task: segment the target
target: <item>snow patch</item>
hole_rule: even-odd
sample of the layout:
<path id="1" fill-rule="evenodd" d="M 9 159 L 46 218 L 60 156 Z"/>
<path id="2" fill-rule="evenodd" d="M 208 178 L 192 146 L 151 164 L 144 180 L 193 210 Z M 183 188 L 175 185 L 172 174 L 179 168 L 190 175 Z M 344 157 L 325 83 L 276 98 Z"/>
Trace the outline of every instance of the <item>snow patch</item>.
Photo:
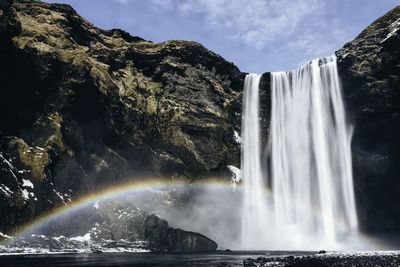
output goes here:
<path id="1" fill-rule="evenodd" d="M 0 190 L 8 197 L 12 196 L 10 195 L 13 194 L 13 191 L 8 188 L 8 187 L 3 184 L 0 185 Z"/>
<path id="2" fill-rule="evenodd" d="M 26 179 L 22 179 L 23 183 L 23 187 L 27 187 L 34 188 L 34 186 L 32 182 L 30 180 Z"/>
<path id="3" fill-rule="evenodd" d="M 241 138 L 238 132 L 236 131 L 234 131 L 234 136 L 233 136 L 236 143 L 240 144 L 241 142 Z"/>
<path id="4" fill-rule="evenodd" d="M 239 183 L 241 179 L 241 170 L 238 168 L 232 165 L 227 165 L 228 169 L 230 170 L 232 174 L 231 179 L 232 187 L 233 191 L 235 191 L 237 186 L 237 183 Z"/>
<path id="5" fill-rule="evenodd" d="M 17 181 L 17 177 L 15 173 L 16 170 L 17 172 L 17 169 L 12 165 L 10 161 L 5 158 L 4 157 L 2 153 L 0 153 L 0 158 L 3 162 L 4 163 L 9 166 L 9 171 L 15 180 Z"/>
<path id="6" fill-rule="evenodd" d="M 62 239 L 66 239 L 66 237 L 62 235 L 57 237 L 53 237 L 51 238 L 57 241 L 60 241 Z"/>
<path id="7" fill-rule="evenodd" d="M 1 238 L 12 239 L 12 237 L 8 235 L 1 232 L 0 231 L 0 236 Z"/>
<path id="8" fill-rule="evenodd" d="M 32 197 L 33 199 L 35 196 L 33 192 L 30 192 L 26 189 L 22 189 L 24 190 L 21 190 L 22 195 L 25 200 L 27 200 Z"/>
<path id="9" fill-rule="evenodd" d="M 83 236 L 78 236 L 70 238 L 70 240 L 81 242 L 87 242 L 91 240 L 90 233 L 87 233 Z"/>
<path id="10" fill-rule="evenodd" d="M 388 28 L 390 29 L 390 31 L 386 37 L 386 38 L 381 41 L 382 44 L 384 42 L 393 36 L 399 31 L 400 27 L 400 19 L 398 19 L 392 23 L 391 24 Z"/>
<path id="11" fill-rule="evenodd" d="M 99 209 L 99 201 L 97 200 L 94 204 L 93 206 L 96 210 Z"/>
<path id="12" fill-rule="evenodd" d="M 53 188 L 53 192 L 64 202 L 64 198 L 62 194 L 54 189 Z"/>
<path id="13" fill-rule="evenodd" d="M 24 189 L 20 192 L 22 192 L 22 195 L 25 200 L 28 200 L 29 198 L 29 192 L 25 189 Z"/>

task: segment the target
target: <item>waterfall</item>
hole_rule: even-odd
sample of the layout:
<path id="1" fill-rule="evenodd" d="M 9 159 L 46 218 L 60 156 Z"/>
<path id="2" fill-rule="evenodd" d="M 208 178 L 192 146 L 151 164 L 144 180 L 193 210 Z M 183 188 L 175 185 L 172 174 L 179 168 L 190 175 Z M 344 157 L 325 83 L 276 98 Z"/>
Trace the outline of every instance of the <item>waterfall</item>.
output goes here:
<path id="1" fill-rule="evenodd" d="M 259 125 L 258 90 L 259 76 L 251 74 L 246 77 L 244 91 L 242 135 L 242 175 L 244 186 L 244 214 L 248 219 L 244 218 L 243 227 L 254 227 L 242 232 L 253 238 L 260 224 L 268 229 L 268 237 L 258 235 L 258 239 L 272 241 L 277 249 L 309 249 L 321 247 L 335 249 L 340 248 L 341 243 L 346 242 L 346 238 L 357 231 L 357 220 L 354 196 L 350 147 L 352 129 L 346 120 L 335 56 L 314 60 L 296 70 L 288 72 L 275 72 L 271 74 L 271 100 L 272 104 L 269 143 L 268 148 L 271 158 L 269 177 L 261 172 L 263 163 L 260 159 L 260 145 L 259 138 L 260 132 Z M 263 195 L 266 179 L 271 179 L 272 204 L 268 205 Z M 271 248 L 270 244 L 262 248 Z M 244 245 L 250 241 L 245 239 Z M 257 203 L 260 199 L 264 204 Z"/>
<path id="2" fill-rule="evenodd" d="M 261 168 L 260 149 L 259 105 L 259 82 L 262 75 L 248 74 L 245 79 L 243 102 L 242 128 L 241 135 L 242 140 L 241 145 L 241 176 L 245 178 L 244 185 L 244 204 L 242 226 L 242 246 L 248 249 L 255 248 L 265 247 L 267 243 L 265 224 L 268 219 L 268 211 L 264 195 L 265 187 L 264 179 Z"/>

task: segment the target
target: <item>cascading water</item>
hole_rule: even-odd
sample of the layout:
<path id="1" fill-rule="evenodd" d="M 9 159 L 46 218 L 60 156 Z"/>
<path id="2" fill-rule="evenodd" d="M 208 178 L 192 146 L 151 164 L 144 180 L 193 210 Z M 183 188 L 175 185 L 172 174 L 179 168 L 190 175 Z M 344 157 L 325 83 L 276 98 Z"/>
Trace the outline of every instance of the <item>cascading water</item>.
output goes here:
<path id="1" fill-rule="evenodd" d="M 241 161 L 241 176 L 245 178 L 244 185 L 244 204 L 242 226 L 242 246 L 249 249 L 263 247 L 267 245 L 265 238 L 260 238 L 261 235 L 266 236 L 265 222 L 268 220 L 268 211 L 264 196 L 265 185 L 263 181 L 263 177 L 261 168 L 260 149 L 259 104 L 259 84 L 261 75 L 253 74 L 248 74 L 245 79 L 243 102 L 242 130 L 241 134 L 242 138 L 241 147 L 242 152 Z"/>
<path id="2" fill-rule="evenodd" d="M 270 177 L 262 173 L 261 164 L 268 164 L 260 161 L 258 87 L 260 76 L 251 74 L 246 77 L 244 92 L 242 131 L 242 164 L 241 168 L 245 194 L 244 199 L 243 236 L 243 247 L 258 239 L 268 245 L 258 248 L 293 249 L 309 249 L 321 247 L 335 249 L 340 248 L 340 244 L 350 235 L 356 232 L 357 222 L 353 185 L 350 144 L 352 129 L 346 120 L 335 56 L 311 61 L 297 70 L 288 72 L 275 72 L 271 74 L 271 98 L 272 106 L 269 144 L 268 148 L 271 154 Z M 273 196 L 271 205 L 267 205 L 263 196 L 264 180 L 271 178 Z"/>

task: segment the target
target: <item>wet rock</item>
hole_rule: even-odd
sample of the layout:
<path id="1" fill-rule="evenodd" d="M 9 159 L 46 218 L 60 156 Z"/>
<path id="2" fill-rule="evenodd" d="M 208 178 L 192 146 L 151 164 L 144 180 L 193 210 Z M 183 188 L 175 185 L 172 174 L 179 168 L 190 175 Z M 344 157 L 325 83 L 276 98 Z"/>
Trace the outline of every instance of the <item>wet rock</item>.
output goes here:
<path id="1" fill-rule="evenodd" d="M 369 26 L 352 41 L 347 44 L 337 52 L 339 72 L 343 85 L 344 96 L 354 127 L 354 135 L 352 144 L 355 187 L 357 202 L 357 207 L 362 228 L 367 231 L 376 232 L 396 231 L 400 230 L 400 207 L 392 204 L 400 202 L 400 185 L 398 177 L 400 170 L 400 76 L 400 7 L 396 7 L 385 15 L 377 20 Z"/>
<path id="2" fill-rule="evenodd" d="M 368 267 L 383 266 L 397 266 L 400 262 L 399 252 L 368 252 L 362 253 L 337 253 L 319 254 L 303 256 L 272 257 L 267 258 L 265 257 L 260 257 L 256 259 L 251 259 L 251 258 L 244 260 L 243 265 L 247 267 L 254 266 L 261 267 L 266 266 L 289 267 L 335 267 L 358 266 Z"/>
<path id="3" fill-rule="evenodd" d="M 169 229 L 168 234 L 168 247 L 167 245 L 169 251 L 180 252 L 199 252 L 216 251 L 217 247 L 217 243 L 203 235 L 198 233 L 186 231 L 179 229 Z"/>
<path id="4" fill-rule="evenodd" d="M 171 252 L 185 252 L 214 251 L 217 249 L 217 244 L 213 241 L 205 236 L 198 233 L 171 228 L 166 221 L 153 214 L 148 213 L 138 209 L 131 205 L 115 202 L 111 202 L 101 206 L 97 212 L 100 216 L 99 221 L 103 222 L 100 228 L 92 229 L 92 236 L 97 237 L 109 237 L 113 240 L 146 241 L 153 243 L 157 250 L 163 250 Z"/>

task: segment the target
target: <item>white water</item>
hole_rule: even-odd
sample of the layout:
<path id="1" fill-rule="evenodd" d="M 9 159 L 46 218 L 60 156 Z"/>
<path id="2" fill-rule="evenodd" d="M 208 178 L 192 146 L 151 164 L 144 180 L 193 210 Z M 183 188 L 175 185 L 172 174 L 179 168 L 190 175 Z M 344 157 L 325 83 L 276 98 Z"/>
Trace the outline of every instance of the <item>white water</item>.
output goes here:
<path id="1" fill-rule="evenodd" d="M 244 92 L 242 131 L 242 177 L 244 185 L 243 236 L 242 243 L 244 248 L 248 248 L 256 239 L 260 249 L 317 249 L 322 247 L 326 249 L 341 249 L 351 235 L 357 232 L 357 221 L 354 197 L 350 146 L 352 130 L 346 120 L 335 56 L 311 61 L 297 70 L 289 72 L 276 72 L 271 74 L 271 94 L 272 106 L 269 144 L 268 148 L 271 154 L 270 177 L 263 173 L 261 166 L 268 162 L 260 162 L 260 149 L 259 107 L 258 87 L 260 76 L 251 74 L 246 77 Z M 272 190 L 272 205 L 268 205 L 264 196 L 265 180 L 271 178 Z"/>
<path id="2" fill-rule="evenodd" d="M 266 221 L 268 220 L 267 207 L 264 195 L 265 186 L 261 168 L 260 148 L 259 105 L 259 84 L 261 75 L 249 74 L 245 79 L 242 114 L 241 149 L 241 177 L 244 178 L 244 204 L 242 226 L 242 246 L 247 249 L 261 248 L 267 246 L 267 239 L 259 236 L 267 236 L 265 226 Z"/>

